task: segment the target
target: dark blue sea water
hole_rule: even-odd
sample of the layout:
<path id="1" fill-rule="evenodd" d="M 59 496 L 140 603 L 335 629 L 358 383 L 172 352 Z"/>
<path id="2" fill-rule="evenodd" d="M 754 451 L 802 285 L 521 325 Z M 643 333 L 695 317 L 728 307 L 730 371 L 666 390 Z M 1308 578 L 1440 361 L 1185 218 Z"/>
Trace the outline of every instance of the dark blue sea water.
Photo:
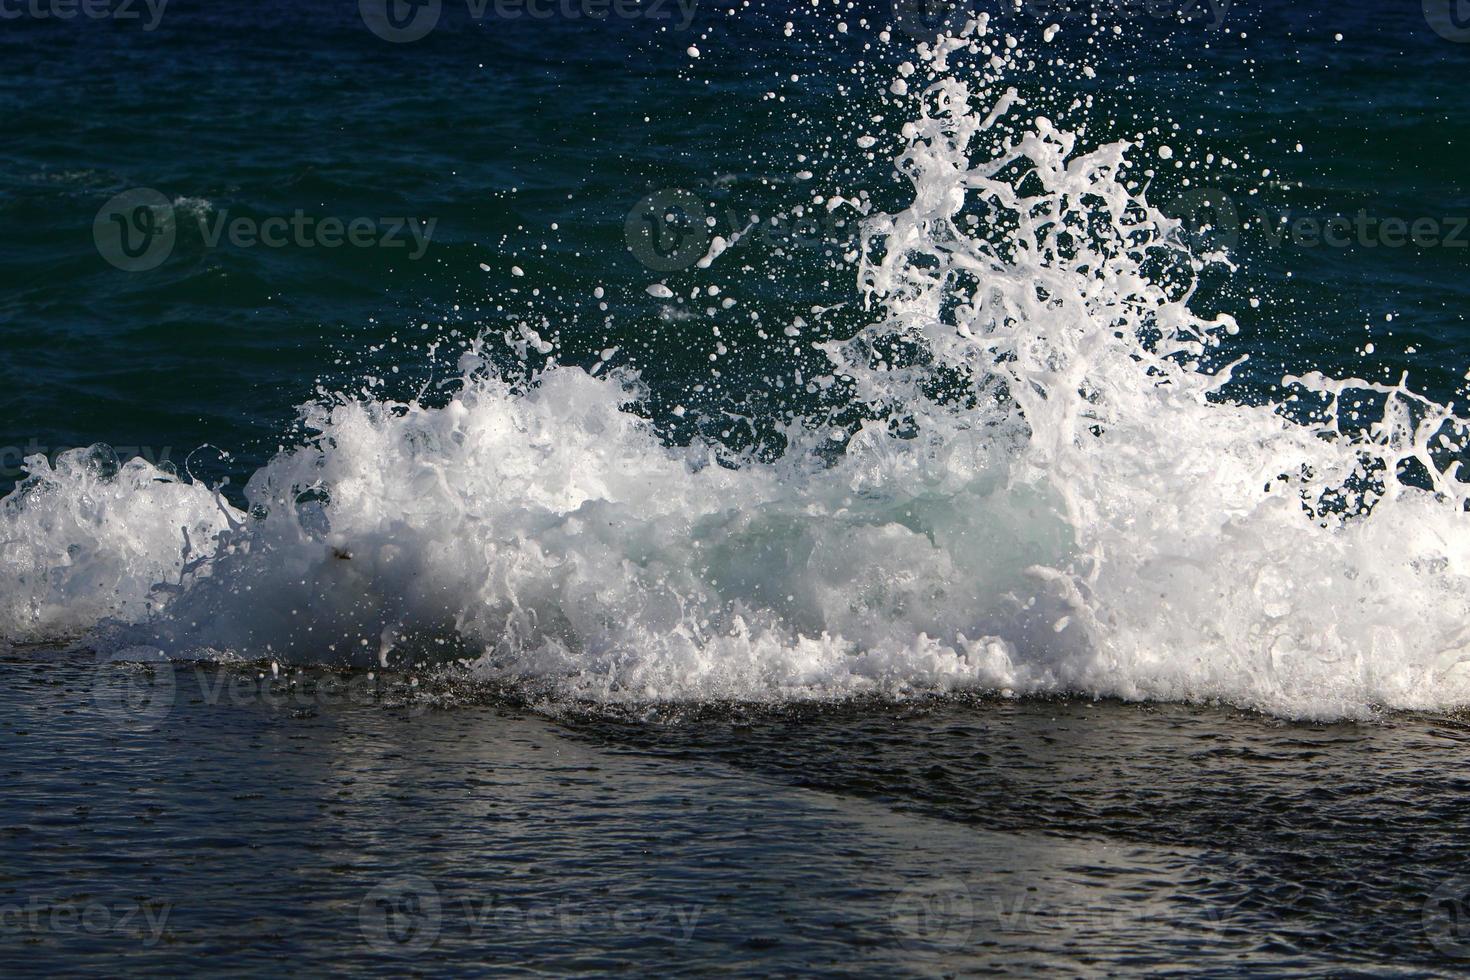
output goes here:
<path id="1" fill-rule="evenodd" d="M 566 361 L 586 362 L 614 343 L 659 386 L 678 387 L 703 355 L 659 327 L 658 304 L 641 293 L 649 274 L 627 247 L 626 218 L 652 190 L 710 188 L 732 210 L 777 210 L 803 152 L 837 175 L 861 170 L 849 131 L 879 88 L 849 74 L 854 64 L 901 61 L 901 49 L 867 50 L 892 10 L 854 6 L 842 36 L 825 9 L 700 5 L 689 28 L 650 19 L 474 18 L 462 3 L 445 3 L 441 25 L 416 43 L 386 43 L 367 30 L 353 4 L 213 4 L 172 0 L 151 32 L 146 7 L 135 21 L 13 19 L 0 37 L 8 66 L 0 93 L 11 134 L 4 148 L 4 246 L 3 479 L 14 482 L 24 455 L 104 442 L 178 460 L 205 443 L 230 452 L 233 464 L 201 455 L 199 466 L 248 476 L 284 439 L 297 406 L 323 381 L 335 389 L 394 366 L 418 381 L 427 359 L 404 358 L 393 343 L 421 342 L 419 324 L 471 334 L 530 309 L 556 320 Z M 1464 48 L 1436 35 L 1418 9 L 1359 4 L 1233 4 L 1219 31 L 1143 15 L 1117 16 L 1094 42 L 1115 70 L 1074 84 L 1108 100 L 1095 125 L 1127 134 L 1173 124 L 1206 152 L 1254 155 L 1251 170 L 1210 180 L 1271 215 L 1449 219 L 1470 210 L 1465 174 Z M 1254 235 L 1246 267 L 1227 290 L 1257 357 L 1285 367 L 1363 368 L 1356 344 L 1380 336 L 1372 369 L 1385 376 L 1411 367 L 1432 391 L 1453 392 L 1470 358 L 1465 339 L 1465 248 L 1279 247 Z M 137 187 L 190 203 L 171 256 L 148 274 L 121 273 L 99 257 L 91 226 L 111 196 Z M 753 304 L 849 299 L 854 283 L 824 262 L 845 233 L 821 228 L 788 234 L 797 244 L 778 257 L 781 235 L 747 240 L 745 262 L 797 266 L 779 286 L 734 270 Z M 206 246 L 195 219 L 291 217 L 369 219 L 392 247 L 264 247 Z M 427 250 L 420 251 L 389 219 L 435 221 Z M 1013 15 L 1016 31 L 1058 19 L 1045 4 Z M 608 288 L 611 326 L 591 296 L 598 284 Z M 1237 298 L 1259 294 L 1272 300 L 1257 311 Z"/>
<path id="2" fill-rule="evenodd" d="M 896 159 L 924 96 L 894 94 L 935 32 L 989 12 L 994 50 L 951 65 L 988 106 L 1015 87 L 1019 136 L 1042 115 L 1089 147 L 1128 139 L 1144 161 L 1133 174 L 1194 254 L 1227 253 L 1193 268 L 1188 309 L 1237 321 L 1204 358 L 1211 371 L 1240 357 L 1226 400 L 1299 414 L 1284 374 L 1360 379 L 1358 408 L 1326 440 L 1346 442 L 1392 412 L 1370 388 L 1411 379 L 1413 421 L 1470 397 L 1470 31 L 1463 3 L 1259 2 L 794 3 L 210 2 L 68 4 L 0 2 L 0 495 L 0 697 L 6 791 L 0 795 L 0 952 L 6 973 L 374 972 L 968 974 L 981 972 L 1456 973 L 1467 962 L 1464 791 L 1467 536 L 1462 503 L 1368 515 L 1384 532 L 1326 525 L 1385 470 L 1377 462 L 1298 504 L 1325 529 L 1315 552 L 1252 518 L 1255 498 L 1219 501 L 1198 459 L 1163 460 L 1160 440 L 1123 442 L 1150 412 L 1098 408 L 1061 441 L 1116 438 L 1158 507 L 1101 509 L 1093 548 L 1076 514 L 1109 495 L 1113 471 L 1059 475 L 1079 504 L 1018 490 L 1051 463 L 996 477 L 952 463 L 952 448 L 1010 430 L 990 416 L 932 427 L 987 400 L 1022 402 L 1022 383 L 956 385 L 940 349 L 909 338 L 862 349 L 883 368 L 918 372 L 902 399 L 833 368 L 833 348 L 884 316 L 862 291 L 863 215 L 900 214 L 925 198 Z M 1102 571 L 1153 512 L 1190 515 L 1219 539 L 1202 550 L 1139 530 L 1140 569 L 1113 591 Z M 1316 456 L 1286 476 L 1241 448 L 1274 437 L 1250 415 L 1227 453 L 1251 485 L 1334 477 Z M 854 468 L 873 418 L 944 472 Z M 1038 566 L 1063 568 L 1080 583 L 1065 616 L 1018 585 Z M 1006 643 L 1010 673 L 944 659 L 956 632 Z M 1123 405 L 1115 375 L 1069 374 L 1053 350 L 1058 394 Z M 958 285 L 928 309 L 922 287 L 886 297 L 928 325 L 964 322 Z M 1412 488 L 1466 453 L 1450 432 L 1399 473 Z M 964 232 L 922 239 L 914 268 L 940 268 Z M 301 405 L 374 406 L 325 429 Z M 623 394 L 591 389 L 547 368 L 625 378 Z M 1179 285 L 1157 251 L 1129 271 Z M 465 371 L 511 387 L 468 400 Z M 1084 288 L 1095 326 L 1121 313 Z M 1061 296 L 1042 261 L 1033 298 Z M 1158 408 L 1182 444 L 1206 439 Z"/>

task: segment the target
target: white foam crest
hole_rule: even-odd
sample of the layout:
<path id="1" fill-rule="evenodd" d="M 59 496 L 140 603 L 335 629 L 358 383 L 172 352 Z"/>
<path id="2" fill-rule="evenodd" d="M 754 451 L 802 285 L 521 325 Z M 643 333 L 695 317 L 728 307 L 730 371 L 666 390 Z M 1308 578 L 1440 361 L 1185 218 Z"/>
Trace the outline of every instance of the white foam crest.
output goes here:
<path id="1" fill-rule="evenodd" d="M 238 655 L 293 661 L 333 658 L 371 664 L 465 657 L 485 677 L 550 685 L 560 693 L 602 699 L 811 697 L 855 692 L 1014 686 L 1009 643 L 1039 621 L 1022 569 L 1065 552 L 1065 530 L 1048 501 L 1006 489 L 1006 455 L 977 442 L 895 441 L 875 422 L 835 467 L 799 453 L 777 465 L 731 469 L 716 462 L 711 448 L 671 449 L 621 403 L 638 395 L 627 378 L 599 380 L 577 369 L 555 369 L 524 393 L 473 370 L 467 385 L 446 408 L 355 402 L 319 409 L 310 420 L 323 434 L 314 444 L 272 460 L 246 488 L 255 517 L 157 616 L 105 632 L 111 648 L 153 646 L 175 657 Z"/>
<path id="2" fill-rule="evenodd" d="M 1008 148 L 991 160 L 978 150 L 1023 102 L 1011 91 L 991 103 L 948 70 L 948 60 L 976 54 L 994 66 L 982 21 L 924 51 L 928 68 L 903 73 L 919 106 L 897 163 L 914 187 L 909 208 L 868 218 L 859 278 L 877 322 L 828 353 L 870 416 L 833 462 L 813 451 L 827 427 L 796 428 L 782 461 L 729 466 L 711 444 L 669 447 L 630 405 L 642 397 L 635 377 L 553 368 L 525 388 L 499 381 L 474 354 L 465 358 L 463 385 L 445 407 L 349 400 L 309 410 L 316 438 L 268 463 L 246 487 L 250 516 L 139 461 L 113 477 L 69 460 L 6 502 L 0 526 L 0 636 L 34 640 L 102 624 L 90 641 L 105 649 L 154 648 L 168 654 L 396 664 L 461 658 L 479 675 L 599 700 L 766 699 L 969 689 L 1222 700 L 1293 716 L 1356 716 L 1377 707 L 1442 709 L 1470 704 L 1470 549 L 1463 482 L 1445 467 L 1440 438 L 1464 438 L 1454 411 L 1398 387 L 1306 376 L 1292 380 L 1297 406 L 1235 406 L 1219 397 L 1229 371 L 1208 373 L 1212 351 L 1234 321 L 1195 317 L 1178 227 L 1128 187 L 1129 145 L 1089 148 L 1045 118 L 1011 126 Z M 1335 404 L 1352 393 L 1378 398 L 1382 416 L 1365 428 L 1345 427 Z"/>
<path id="3" fill-rule="evenodd" d="M 136 458 L 121 466 L 109 449 L 100 446 L 61 454 L 53 466 L 43 454 L 25 459 L 29 475 L 0 505 L 0 637 L 12 642 L 31 643 L 61 640 L 82 635 L 107 616 L 142 620 L 157 603 L 166 602 L 170 587 L 179 583 L 190 563 L 213 552 L 228 524 L 227 511 L 207 487 L 178 479 L 172 472 Z"/>
<path id="4" fill-rule="evenodd" d="M 889 317 L 840 351 L 869 399 L 902 400 L 867 354 L 888 334 L 918 342 L 940 362 L 968 370 L 979 389 L 1000 380 L 1031 435 L 1011 471 L 1014 484 L 1040 485 L 1062 498 L 1080 553 L 1065 565 L 1037 570 L 1073 608 L 1065 628 L 1087 635 L 1071 656 L 1052 658 L 1051 674 L 1070 689 L 1138 698 L 1218 698 L 1292 715 L 1352 715 L 1376 706 L 1439 708 L 1470 702 L 1470 537 L 1466 524 L 1466 486 L 1434 450 L 1464 444 L 1464 421 L 1405 387 L 1311 376 L 1285 379 L 1306 399 L 1323 403 L 1315 425 L 1290 423 L 1277 406 L 1243 407 L 1212 398 L 1229 374 L 1204 374 L 1199 362 L 1234 321 L 1203 322 L 1189 311 L 1190 288 L 1169 288 L 1142 270 L 1174 249 L 1176 225 L 1125 187 L 1126 143 L 1078 153 L 1075 138 L 1040 118 L 997 159 L 972 163 L 972 145 L 982 125 L 968 86 L 944 75 L 925 93 L 899 166 L 916 187 L 912 207 L 869 223 L 862 282 Z M 1348 391 L 1378 393 L 1382 414 L 1365 429 L 1345 429 L 1335 403 Z M 960 216 L 979 213 L 981 233 L 967 233 Z"/>

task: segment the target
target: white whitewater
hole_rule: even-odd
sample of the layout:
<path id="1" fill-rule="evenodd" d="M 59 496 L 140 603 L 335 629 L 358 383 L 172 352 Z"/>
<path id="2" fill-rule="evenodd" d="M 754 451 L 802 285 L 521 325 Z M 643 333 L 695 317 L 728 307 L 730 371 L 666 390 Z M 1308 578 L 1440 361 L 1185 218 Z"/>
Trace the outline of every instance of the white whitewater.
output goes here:
<path id="1" fill-rule="evenodd" d="M 867 217 L 858 274 L 873 324 L 851 341 L 828 344 L 834 373 L 899 424 L 868 422 L 833 462 L 814 453 L 828 433 L 796 424 L 784 459 L 729 468 L 710 445 L 670 448 L 630 409 L 639 380 L 553 367 L 527 390 L 497 380 L 475 352 L 463 358 L 463 386 L 446 407 L 347 400 L 308 409 L 316 440 L 269 462 L 248 484 L 249 513 L 232 509 L 216 492 L 134 460 L 114 475 L 82 454 L 31 462 L 33 474 L 0 512 L 0 636 L 17 643 L 78 637 L 109 654 L 399 664 L 459 658 L 478 676 L 543 687 L 559 696 L 607 701 L 810 698 L 973 689 L 1223 701 L 1295 717 L 1359 716 L 1380 708 L 1447 710 L 1470 702 L 1470 534 L 1466 486 L 1444 461 L 1466 434 L 1453 412 L 1400 388 L 1313 376 L 1289 381 L 1295 404 L 1242 407 L 1219 397 L 1229 372 L 1206 370 L 1229 317 L 1206 323 L 1189 311 L 1191 267 L 1177 226 L 1147 202 L 1129 144 L 1084 148 L 1076 136 L 972 85 L 951 63 L 998 58 L 984 20 L 929 47 L 903 84 L 916 94 L 897 167 L 914 186 L 907 210 Z M 1345 392 L 1374 392 L 1382 414 L 1364 429 L 1340 427 L 1334 400 Z M 915 353 L 900 364 L 883 359 L 895 340 Z M 1005 130 L 1001 154 L 981 152 Z"/>

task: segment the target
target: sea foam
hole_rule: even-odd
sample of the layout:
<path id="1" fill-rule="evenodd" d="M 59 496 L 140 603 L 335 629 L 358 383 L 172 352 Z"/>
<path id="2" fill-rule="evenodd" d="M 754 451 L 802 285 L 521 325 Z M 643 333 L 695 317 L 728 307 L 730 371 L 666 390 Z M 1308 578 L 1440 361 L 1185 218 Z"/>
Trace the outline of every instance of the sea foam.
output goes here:
<path id="1" fill-rule="evenodd" d="M 1382 707 L 1439 710 L 1470 704 L 1470 550 L 1465 486 L 1446 459 L 1466 435 L 1453 411 L 1398 387 L 1316 376 L 1283 379 L 1290 402 L 1241 406 L 1221 395 L 1231 370 L 1212 355 L 1235 322 L 1192 313 L 1191 274 L 1216 257 L 1187 255 L 1180 227 L 1150 203 L 1131 170 L 1142 149 L 1123 143 L 1088 148 L 1046 118 L 1021 118 L 1016 97 L 967 80 L 964 59 L 993 60 L 984 18 L 921 49 L 921 68 L 903 71 L 913 108 L 895 165 L 913 187 L 908 208 L 866 217 L 857 273 L 871 324 L 852 338 L 825 343 L 833 375 L 870 417 L 833 452 L 825 427 L 793 422 L 780 460 L 735 462 L 716 444 L 669 445 L 640 413 L 637 375 L 552 367 L 527 384 L 503 381 L 477 349 L 462 358 L 459 388 L 443 406 L 341 398 L 306 409 L 315 438 L 267 463 L 246 487 L 247 510 L 233 509 L 216 491 L 136 460 L 119 471 L 79 452 L 50 465 L 40 456 L 0 517 L 0 636 L 23 642 L 79 636 L 99 650 L 388 665 L 458 662 L 476 676 L 596 701 L 816 698 L 972 690 L 1222 701 L 1296 717 L 1359 716 Z M 1368 395 L 1379 413 L 1366 424 L 1340 425 L 1339 398 Z M 999 154 L 979 152 L 1009 120 Z"/>

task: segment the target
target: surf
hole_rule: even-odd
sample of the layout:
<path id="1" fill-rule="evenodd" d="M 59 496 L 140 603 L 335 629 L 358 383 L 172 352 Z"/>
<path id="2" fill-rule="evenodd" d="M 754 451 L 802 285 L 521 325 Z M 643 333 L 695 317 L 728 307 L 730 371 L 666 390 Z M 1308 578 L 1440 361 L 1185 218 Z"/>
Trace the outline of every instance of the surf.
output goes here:
<path id="1" fill-rule="evenodd" d="M 973 691 L 1224 702 L 1297 718 L 1363 717 L 1381 709 L 1447 710 L 1470 704 L 1470 535 L 1466 534 L 1465 419 L 1409 387 L 1310 373 L 1282 378 L 1278 401 L 1246 405 L 1226 392 L 1239 363 L 1220 360 L 1235 320 L 1191 311 L 1198 274 L 1227 256 L 1192 253 L 1185 229 L 1151 202 L 1146 170 L 1161 148 L 1121 142 L 1090 146 L 993 79 L 1022 69 L 1018 50 L 983 17 L 920 47 L 890 86 L 908 108 L 894 162 L 910 203 L 886 213 L 842 198 L 863 224 L 853 268 L 868 324 L 851 337 L 818 339 L 832 369 L 816 383 L 842 393 L 861 419 L 835 430 L 824 416 L 781 422 L 786 450 L 775 460 L 733 453 L 709 438 L 676 445 L 648 418 L 644 384 L 635 372 L 556 366 L 513 380 L 500 371 L 490 337 L 466 350 L 446 399 L 393 401 L 339 395 L 302 408 L 310 438 L 253 475 L 238 509 L 217 489 L 138 459 L 121 466 L 103 450 L 29 459 L 30 476 L 0 507 L 0 635 L 12 642 L 78 641 L 111 657 L 230 658 L 414 667 L 453 665 L 471 676 L 591 702 L 818 699 Z"/>

